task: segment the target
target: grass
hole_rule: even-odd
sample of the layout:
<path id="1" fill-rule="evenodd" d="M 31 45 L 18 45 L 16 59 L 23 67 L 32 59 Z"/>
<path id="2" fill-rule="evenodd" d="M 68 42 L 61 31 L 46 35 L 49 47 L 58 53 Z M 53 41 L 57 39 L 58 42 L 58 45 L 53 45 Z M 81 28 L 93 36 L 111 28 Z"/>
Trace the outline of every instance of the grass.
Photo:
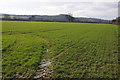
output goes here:
<path id="1" fill-rule="evenodd" d="M 69 23 L 49 22 L 37 22 L 17 21 L 3 21 L 2 34 L 3 38 L 2 42 L 3 44 L 2 48 L 3 54 L 3 77 L 6 78 L 11 78 L 20 77 L 20 75 L 24 75 L 24 77 L 29 77 L 33 76 L 40 67 L 39 66 L 42 59 L 49 59 L 52 61 L 53 71 L 52 77 L 55 78 L 67 78 L 65 77 L 72 78 L 117 78 L 118 72 L 118 26 L 110 24 L 104 24 L 84 23 Z"/>

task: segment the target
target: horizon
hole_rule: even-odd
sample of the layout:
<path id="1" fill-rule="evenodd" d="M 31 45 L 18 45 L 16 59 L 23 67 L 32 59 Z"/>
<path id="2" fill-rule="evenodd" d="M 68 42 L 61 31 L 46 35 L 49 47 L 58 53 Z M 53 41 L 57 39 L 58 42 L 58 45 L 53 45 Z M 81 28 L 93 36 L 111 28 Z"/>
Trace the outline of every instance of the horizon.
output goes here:
<path id="1" fill-rule="evenodd" d="M 74 18 L 91 18 L 95 19 L 108 20 L 114 20 L 112 19 L 105 19 L 93 17 L 85 17 L 81 16 L 83 17 L 79 16 Z M 57 16 L 55 15 L 34 15 L 37 16 Z M 7 14 L 9 15 L 18 15 L 20 14 Z M 8 13 L 0 13 L 1 14 L 6 14 Z M 62 14 L 64 15 L 70 15 L 68 14 Z M 29 15 L 27 14 L 22 14 L 25 15 Z M 61 14 L 57 14 L 60 15 L 61 15 Z M 73 15 L 73 17 L 74 17 L 74 16 Z M 114 17 L 114 19 L 115 19 L 115 18 Z"/>
<path id="2" fill-rule="evenodd" d="M 43 1 L 39 0 L 40 1 L 36 0 L 35 1 L 29 0 L 29 1 L 27 0 L 23 1 L 25 0 L 18 1 L 18 2 L 14 0 L 9 1 L 11 2 L 7 1 L 9 2 L 2 1 L 0 6 L 1 13 L 9 14 L 22 15 L 58 15 L 62 13 L 62 14 L 66 14 L 71 13 L 73 17 L 80 17 L 95 18 L 109 20 L 116 19 L 114 18 L 118 17 L 118 3 L 117 1 L 119 0 L 114 0 L 103 2 L 94 0 L 92 1 L 85 0 L 84 2 L 82 1 L 76 2 L 79 0 L 71 1 L 67 2 L 62 0 L 60 1 L 55 0 L 53 1 L 48 0 Z"/>

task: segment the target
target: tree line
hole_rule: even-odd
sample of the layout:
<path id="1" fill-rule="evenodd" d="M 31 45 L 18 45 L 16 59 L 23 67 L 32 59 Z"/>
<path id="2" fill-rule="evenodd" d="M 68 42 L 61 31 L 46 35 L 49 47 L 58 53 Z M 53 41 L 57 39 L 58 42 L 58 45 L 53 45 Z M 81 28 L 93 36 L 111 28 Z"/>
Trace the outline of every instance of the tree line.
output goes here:
<path id="1" fill-rule="evenodd" d="M 64 14 L 65 15 L 61 14 L 64 16 L 66 17 L 64 18 L 68 19 L 66 21 L 62 20 L 58 20 L 60 21 L 52 19 L 47 20 L 39 19 L 35 19 L 39 17 L 38 15 L 16 15 L 18 16 L 14 15 L 4 14 L 2 20 L 7 20 L 20 21 L 42 21 L 55 22 L 72 22 L 85 23 L 106 23 L 110 24 L 113 22 L 111 21 L 105 20 L 93 18 L 94 19 L 90 18 L 92 19 L 86 18 L 85 19 L 73 17 L 71 14 L 66 14 L 68 15 Z M 114 23 L 114 20 L 113 21 Z"/>

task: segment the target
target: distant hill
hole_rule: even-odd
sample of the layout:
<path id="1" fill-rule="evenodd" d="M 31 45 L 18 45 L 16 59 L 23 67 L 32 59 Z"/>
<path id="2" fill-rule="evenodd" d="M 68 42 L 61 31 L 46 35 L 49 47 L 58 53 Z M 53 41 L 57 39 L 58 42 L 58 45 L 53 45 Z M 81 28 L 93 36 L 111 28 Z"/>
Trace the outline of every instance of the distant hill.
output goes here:
<path id="1" fill-rule="evenodd" d="M 110 22 L 112 20 L 106 20 L 97 18 L 93 18 L 81 17 L 75 17 L 76 21 L 82 22 L 86 22 L 84 21 L 89 22 Z"/>
<path id="2" fill-rule="evenodd" d="M 45 21 L 60 22 L 81 22 L 85 23 L 83 22 L 94 23 L 111 23 L 111 20 L 107 20 L 95 18 L 80 17 L 73 17 L 70 15 L 66 14 L 52 15 L 53 16 L 47 15 L 21 15 L 7 14 L 0 14 L 0 18 L 3 20 L 19 20 L 34 21 Z"/>

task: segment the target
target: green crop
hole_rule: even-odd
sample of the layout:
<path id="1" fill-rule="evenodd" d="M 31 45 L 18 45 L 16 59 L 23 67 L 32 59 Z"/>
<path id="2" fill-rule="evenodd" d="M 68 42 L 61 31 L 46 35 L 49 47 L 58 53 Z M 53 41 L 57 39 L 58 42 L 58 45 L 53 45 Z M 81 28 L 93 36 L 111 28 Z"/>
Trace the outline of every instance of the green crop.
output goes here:
<path id="1" fill-rule="evenodd" d="M 47 22 L 43 22 L 11 21 L 3 21 L 2 38 L 2 53 L 3 62 L 2 60 L 3 76 L 5 78 L 11 78 L 20 77 L 21 74 L 25 77 L 30 77 L 34 76 L 35 73 L 36 75 L 36 70 L 40 69 L 39 65 L 41 64 L 41 60 L 43 59 L 47 59 L 51 60 L 52 64 L 52 71 L 53 69 L 52 77 L 55 78 L 117 78 L 118 72 L 118 26 L 110 24 L 106 24 L 84 23 L 73 23 Z"/>

